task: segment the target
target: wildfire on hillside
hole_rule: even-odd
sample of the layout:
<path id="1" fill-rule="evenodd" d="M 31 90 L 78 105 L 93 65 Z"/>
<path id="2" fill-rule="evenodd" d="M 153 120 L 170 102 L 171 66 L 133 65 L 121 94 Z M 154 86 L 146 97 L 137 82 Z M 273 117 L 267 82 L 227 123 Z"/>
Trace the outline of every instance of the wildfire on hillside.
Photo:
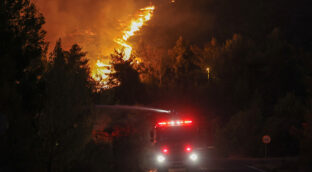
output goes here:
<path id="1" fill-rule="evenodd" d="M 116 50 L 123 52 L 124 56 L 124 60 L 127 61 L 131 57 L 132 51 L 132 47 L 127 41 L 139 31 L 144 25 L 148 21 L 152 19 L 153 13 L 155 9 L 155 6 L 147 6 L 147 7 L 140 9 L 137 15 L 134 16 L 129 25 L 123 32 L 123 34 L 118 38 L 114 40 L 114 42 L 121 46 Z M 108 77 L 110 73 L 114 72 L 111 67 L 111 66 L 108 62 L 108 64 L 101 60 L 98 60 L 96 64 L 92 67 L 92 71 L 91 74 L 92 78 L 99 82 L 99 83 L 103 88 L 107 87 Z M 141 59 L 136 59 L 135 61 L 136 63 L 140 63 Z"/>

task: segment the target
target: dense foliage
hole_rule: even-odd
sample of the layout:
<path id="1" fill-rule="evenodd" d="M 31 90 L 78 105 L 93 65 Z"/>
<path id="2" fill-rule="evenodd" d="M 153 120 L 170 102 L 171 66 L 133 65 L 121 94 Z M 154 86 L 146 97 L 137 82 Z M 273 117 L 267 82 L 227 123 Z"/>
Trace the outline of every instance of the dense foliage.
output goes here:
<path id="1" fill-rule="evenodd" d="M 124 104 L 128 105 L 139 104 L 172 109 L 182 112 L 190 112 L 198 115 L 210 125 L 202 127 L 209 130 L 220 154 L 259 157 L 263 156 L 264 147 L 260 138 L 266 134 L 271 135 L 270 156 L 300 156 L 303 169 L 311 168 L 312 97 L 311 93 L 312 85 L 311 34 L 305 24 L 311 18 L 305 7 L 306 1 L 301 1 L 295 4 L 285 1 L 264 1 L 200 0 L 187 8 L 178 2 L 176 6 L 181 11 L 207 7 L 215 20 L 214 27 L 209 28 L 212 34 L 206 35 L 197 42 L 180 32 L 173 47 L 164 51 L 143 42 L 137 49 L 136 55 L 144 61 L 139 64 L 134 62 L 135 55 L 127 61 L 123 61 L 123 54 L 117 51 L 111 55 L 113 71 L 109 78 L 110 89 L 97 90 L 90 76 L 86 53 L 76 44 L 69 50 L 63 50 L 59 40 L 49 56 L 43 28 L 44 18 L 29 0 L 1 0 L 0 5 L 0 152 L 0 171 L 86 171 L 86 169 L 96 171 L 139 171 L 146 167 L 140 167 L 141 155 L 148 151 L 148 119 L 132 112 L 123 112 L 119 115 L 114 112 L 104 112 L 114 114 L 106 119 L 107 127 L 102 131 L 109 135 L 109 141 L 100 144 L 91 139 L 94 119 L 93 104 Z"/>
<path id="2" fill-rule="evenodd" d="M 56 45 L 55 49 L 49 58 L 47 58 L 46 49 L 47 44 L 44 40 L 45 32 L 42 28 L 44 21 L 43 17 L 29 0 L 5 0 L 0 2 L 0 16 L 1 20 L 0 29 L 1 38 L 0 43 L 1 58 L 0 59 L 1 68 L 0 77 L 1 80 L 0 87 L 1 139 L 0 144 L 1 148 L 0 167 L 0 171 L 63 171 L 71 168 L 70 164 L 77 155 L 90 140 L 91 130 L 92 126 L 91 95 L 93 87 L 84 53 L 78 45 L 74 45 L 69 51 L 62 50 L 60 40 Z"/>

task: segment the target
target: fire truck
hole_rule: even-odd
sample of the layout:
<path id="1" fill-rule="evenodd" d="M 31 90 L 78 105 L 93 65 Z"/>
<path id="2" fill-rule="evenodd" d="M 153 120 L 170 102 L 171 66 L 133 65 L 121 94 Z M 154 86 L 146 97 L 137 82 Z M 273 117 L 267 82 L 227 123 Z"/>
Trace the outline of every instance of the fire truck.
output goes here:
<path id="1" fill-rule="evenodd" d="M 207 126 L 202 120 L 200 125 L 199 122 L 201 120 L 194 119 L 194 115 L 191 119 L 189 116 L 184 116 L 173 111 L 166 110 L 139 106 L 115 105 L 97 105 L 96 107 L 100 109 L 104 108 L 107 109 L 133 110 L 154 112 L 158 114 L 153 115 L 152 121 L 157 121 L 151 126 L 153 126 L 150 134 L 152 143 L 152 151 L 148 151 L 148 158 L 151 152 L 152 152 L 150 168 L 154 169 L 156 168 L 158 172 L 165 172 L 173 168 L 182 168 L 192 172 L 197 171 L 201 168 L 205 168 L 207 162 L 204 158 L 208 155 L 209 147 L 207 147 L 206 138 L 208 138 L 205 131 L 204 131 Z M 108 134 L 103 132 L 102 135 L 106 136 Z M 102 136 L 97 132 L 97 136 Z M 158 116 L 160 112 L 162 115 Z M 101 124 L 97 127 L 100 128 Z M 209 155 L 211 155 L 210 151 Z"/>
<path id="2" fill-rule="evenodd" d="M 153 150 L 155 166 L 158 172 L 164 172 L 170 169 L 175 168 L 183 168 L 189 171 L 195 171 L 199 170 L 200 165 L 203 159 L 203 155 L 201 149 L 198 133 L 199 129 L 195 122 L 191 119 L 187 118 L 188 119 L 178 119 L 166 120 L 158 121 L 155 125 L 151 134 L 151 140 L 153 143 Z"/>

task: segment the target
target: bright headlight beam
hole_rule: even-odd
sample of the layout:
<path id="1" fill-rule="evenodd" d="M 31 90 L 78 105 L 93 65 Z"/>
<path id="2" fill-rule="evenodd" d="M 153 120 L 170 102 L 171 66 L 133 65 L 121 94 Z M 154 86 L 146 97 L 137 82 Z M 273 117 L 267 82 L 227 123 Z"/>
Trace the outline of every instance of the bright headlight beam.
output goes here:
<path id="1" fill-rule="evenodd" d="M 194 153 L 190 155 L 190 158 L 192 161 L 196 161 L 198 159 L 198 155 Z"/>
<path id="2" fill-rule="evenodd" d="M 157 161 L 160 163 L 164 162 L 165 161 L 165 157 L 161 155 L 158 155 L 157 157 Z"/>

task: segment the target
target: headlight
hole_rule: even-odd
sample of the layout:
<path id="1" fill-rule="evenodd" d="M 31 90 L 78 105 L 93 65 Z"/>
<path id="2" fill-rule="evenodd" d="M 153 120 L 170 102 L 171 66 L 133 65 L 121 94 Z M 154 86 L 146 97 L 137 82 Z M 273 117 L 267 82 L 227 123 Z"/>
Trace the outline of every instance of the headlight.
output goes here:
<path id="1" fill-rule="evenodd" d="M 192 161 L 196 161 L 198 159 L 198 155 L 194 153 L 193 152 L 190 156 L 190 158 Z"/>
<path id="2" fill-rule="evenodd" d="M 165 157 L 162 155 L 158 155 L 157 157 L 157 161 L 160 163 L 164 162 L 165 161 Z"/>

